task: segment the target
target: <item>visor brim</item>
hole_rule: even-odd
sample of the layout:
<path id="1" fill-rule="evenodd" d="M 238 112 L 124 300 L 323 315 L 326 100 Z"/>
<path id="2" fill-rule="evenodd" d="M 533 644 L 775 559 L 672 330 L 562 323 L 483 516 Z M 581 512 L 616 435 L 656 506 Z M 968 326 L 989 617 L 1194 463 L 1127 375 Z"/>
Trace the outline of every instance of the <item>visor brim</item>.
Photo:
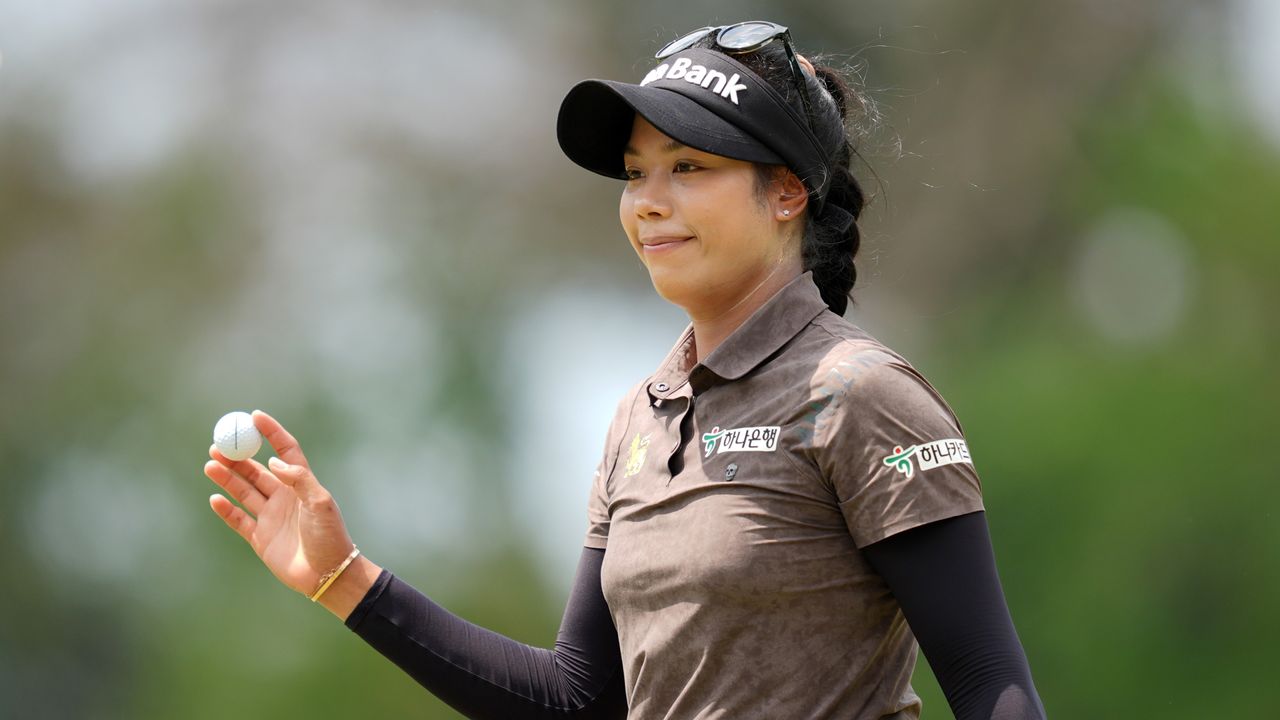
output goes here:
<path id="1" fill-rule="evenodd" d="M 580 82 L 571 89 L 562 102 L 557 119 L 557 138 L 564 153 L 576 164 L 607 177 L 626 179 L 623 158 L 624 149 L 629 141 L 636 112 L 665 134 L 692 148 L 717 155 L 746 161 L 773 164 L 785 164 L 785 160 L 755 138 L 688 97 L 667 89 L 606 80 L 591 79 Z"/>

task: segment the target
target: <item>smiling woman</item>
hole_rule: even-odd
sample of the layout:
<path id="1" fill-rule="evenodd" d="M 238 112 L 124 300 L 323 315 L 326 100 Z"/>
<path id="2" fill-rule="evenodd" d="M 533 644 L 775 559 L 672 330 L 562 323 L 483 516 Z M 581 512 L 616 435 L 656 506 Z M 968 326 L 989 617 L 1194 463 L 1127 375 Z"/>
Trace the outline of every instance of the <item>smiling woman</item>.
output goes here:
<path id="1" fill-rule="evenodd" d="M 686 309 L 695 322 L 713 323 L 726 330 L 743 320 L 742 310 L 753 310 L 761 299 L 769 297 L 801 271 L 799 224 L 793 221 L 805 204 L 806 191 L 793 174 L 788 174 L 790 185 L 778 211 L 767 200 L 745 203 L 741 200 L 756 197 L 757 172 L 752 163 L 696 150 L 666 136 L 642 116 L 636 115 L 630 141 L 624 151 L 628 181 L 620 202 L 620 221 L 631 243 L 648 269 L 656 291 L 665 299 Z M 705 332 L 699 339 L 708 353 L 719 342 Z"/>
<path id="2" fill-rule="evenodd" d="M 243 509 L 217 494 L 210 504 L 286 585 L 318 601 L 426 688 L 471 718 L 724 718 L 919 718 L 922 706 L 909 681 L 922 648 L 957 719 L 1012 720 L 1045 716 L 1005 602 L 987 532 L 981 486 L 958 419 L 936 389 L 907 360 L 843 317 L 854 282 L 863 194 L 849 167 L 855 146 L 846 129 L 851 109 L 866 107 L 835 71 L 796 55 L 786 28 L 764 21 L 695 30 L 658 51 L 659 64 L 638 84 L 590 79 L 573 86 L 561 104 L 557 138 L 570 159 L 589 170 L 625 181 L 619 204 L 619 221 L 659 295 L 686 311 L 690 322 L 657 369 L 630 388 L 618 405 L 591 488 L 581 559 L 554 649 L 532 648 L 459 619 L 356 550 L 334 499 L 315 477 L 295 438 L 266 413 L 254 412 L 253 422 L 281 456 L 265 467 L 252 460 L 232 461 L 211 448 L 208 476 L 242 502 Z"/>

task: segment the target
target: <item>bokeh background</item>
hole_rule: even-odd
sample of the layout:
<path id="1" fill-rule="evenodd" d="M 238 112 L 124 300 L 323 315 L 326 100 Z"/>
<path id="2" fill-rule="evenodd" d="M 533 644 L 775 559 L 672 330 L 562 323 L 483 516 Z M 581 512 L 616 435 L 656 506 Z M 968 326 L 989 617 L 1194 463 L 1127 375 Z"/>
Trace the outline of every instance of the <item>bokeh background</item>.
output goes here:
<path id="1" fill-rule="evenodd" d="M 462 616 L 535 645 L 552 643 L 585 527 L 586 494 L 615 401 L 663 358 L 686 319 L 656 296 L 616 221 L 617 184 L 574 167 L 556 146 L 553 121 L 563 92 L 585 76 L 638 80 L 661 43 L 701 24 L 765 17 L 789 24 L 802 50 L 844 65 L 879 105 L 883 121 L 862 148 L 874 172 L 851 319 L 909 358 L 942 392 L 962 420 L 979 471 L 1007 598 L 1052 718 L 1275 717 L 1280 566 L 1276 354 L 1280 349 L 1280 2 L 1129 0 L 774 2 L 247 2 L 243 0 L 0 2 L 0 717 L 72 718 L 455 717 L 326 612 L 278 584 L 206 504 L 215 487 L 201 472 L 214 421 L 229 409 L 268 409 L 298 436 L 365 552 Z M 950 715 L 923 658 L 915 679 L 929 719 Z"/>

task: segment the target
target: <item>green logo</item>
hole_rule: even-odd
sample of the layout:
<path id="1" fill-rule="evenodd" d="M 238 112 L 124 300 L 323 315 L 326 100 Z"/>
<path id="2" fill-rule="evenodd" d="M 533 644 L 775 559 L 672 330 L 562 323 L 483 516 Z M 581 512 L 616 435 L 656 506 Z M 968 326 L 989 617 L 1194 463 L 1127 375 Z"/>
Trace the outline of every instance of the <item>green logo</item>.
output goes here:
<path id="1" fill-rule="evenodd" d="M 711 432 L 704 433 L 702 437 L 705 447 L 705 457 L 710 457 L 715 447 L 718 440 L 726 431 L 721 429 L 716 425 Z"/>
<path id="2" fill-rule="evenodd" d="M 913 476 L 913 464 L 909 458 L 918 451 L 918 446 L 912 445 L 904 450 L 900 445 L 896 445 L 893 449 L 893 453 L 883 459 L 884 464 L 894 468 L 903 473 L 909 478 Z"/>

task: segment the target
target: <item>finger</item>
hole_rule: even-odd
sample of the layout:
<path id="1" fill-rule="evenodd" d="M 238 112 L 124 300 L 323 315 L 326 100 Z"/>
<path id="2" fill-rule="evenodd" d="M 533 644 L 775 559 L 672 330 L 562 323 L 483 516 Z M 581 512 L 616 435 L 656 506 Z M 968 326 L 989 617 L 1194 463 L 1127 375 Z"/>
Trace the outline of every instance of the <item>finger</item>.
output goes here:
<path id="1" fill-rule="evenodd" d="M 210 457 L 222 464 L 253 485 L 264 497 L 269 498 L 282 486 L 279 480 L 261 464 L 251 458 L 241 461 L 232 461 L 228 459 L 217 450 L 216 446 L 211 445 L 209 451 Z"/>
<path id="2" fill-rule="evenodd" d="M 255 425 L 259 431 L 272 446 L 277 456 L 289 464 L 310 467 L 296 440 L 278 421 L 268 414 L 260 410 L 254 410 L 252 414 Z"/>
<path id="3" fill-rule="evenodd" d="M 248 543 L 253 546 L 252 536 L 257 522 L 241 509 L 219 494 L 214 493 L 209 499 L 210 505 L 214 512 L 218 514 L 230 528 L 234 530 Z"/>
<path id="4" fill-rule="evenodd" d="M 287 464 L 277 457 L 271 457 L 268 462 L 269 469 L 284 484 L 292 488 L 298 496 L 299 500 L 313 512 L 319 512 L 329 510 L 332 506 L 332 498 L 326 489 L 322 487 L 309 468 L 302 465 Z"/>
<path id="5" fill-rule="evenodd" d="M 260 515 L 266 500 L 262 493 L 252 484 L 230 469 L 216 461 L 210 460 L 204 465 L 204 472 L 212 481 L 226 491 L 254 516 Z"/>

